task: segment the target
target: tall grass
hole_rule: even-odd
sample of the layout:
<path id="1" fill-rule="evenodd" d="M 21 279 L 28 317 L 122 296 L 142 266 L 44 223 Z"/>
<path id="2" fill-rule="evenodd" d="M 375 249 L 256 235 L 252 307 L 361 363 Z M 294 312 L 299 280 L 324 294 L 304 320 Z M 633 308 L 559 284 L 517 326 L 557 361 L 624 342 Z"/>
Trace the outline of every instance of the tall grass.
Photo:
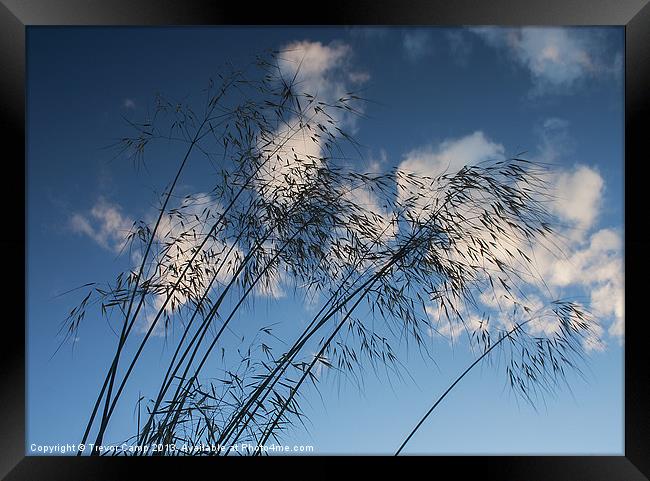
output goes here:
<path id="1" fill-rule="evenodd" d="M 353 167 L 360 148 L 343 127 L 359 112 L 364 100 L 351 92 L 330 103 L 301 90 L 298 74 L 286 79 L 277 62 L 282 53 L 273 51 L 242 71 L 233 69 L 210 80 L 203 105 L 193 107 L 157 96 L 154 113 L 141 123 L 129 122 L 134 134 L 117 142 L 118 152 L 142 164 L 151 142 L 177 142 L 186 147 L 173 179 L 164 192 L 154 223 L 136 222 L 127 239 L 130 252 L 137 252 L 135 267 L 101 288 L 94 284 L 63 326 L 73 337 L 89 309 L 97 307 L 97 315 L 120 323 L 116 346 L 88 420 L 81 442 L 102 445 L 117 407 L 125 395 L 144 353 L 158 334 L 165 334 L 171 356 L 161 370 L 159 391 L 140 397 L 132 441 L 145 445 L 178 443 L 230 445 L 246 441 L 258 445 L 280 438 L 284 430 L 303 421 L 302 396 L 306 384 L 317 386 L 323 369 L 354 380 L 366 366 L 398 376 L 405 370 L 393 344 L 403 341 L 430 357 L 428 338 L 437 335 L 438 319 L 463 328 L 479 354 L 473 366 L 497 350 L 507 356 L 506 373 L 514 390 L 530 402 L 558 386 L 568 368 L 579 368 L 584 340 L 592 336 L 590 317 L 579 304 L 558 300 L 535 312 L 525 302 L 524 288 L 540 279 L 524 246 L 539 245 L 555 251 L 553 219 L 548 210 L 547 167 L 518 157 L 491 161 L 430 177 L 394 169 L 381 175 L 360 172 Z M 300 330 L 278 337 L 255 303 L 260 293 L 272 293 L 279 283 L 293 288 L 292 296 L 317 304 L 312 319 Z M 208 159 L 217 179 L 209 192 L 186 195 L 178 202 L 177 185 L 194 163 Z M 483 316 L 478 294 L 503 289 L 510 300 L 511 327 L 505 328 Z M 246 322 L 245 328 L 258 330 L 247 346 L 236 348 L 225 338 L 237 324 Z M 558 325 L 546 335 L 528 328 L 541 319 Z M 164 451 L 136 453 L 180 455 L 184 452 Z"/>

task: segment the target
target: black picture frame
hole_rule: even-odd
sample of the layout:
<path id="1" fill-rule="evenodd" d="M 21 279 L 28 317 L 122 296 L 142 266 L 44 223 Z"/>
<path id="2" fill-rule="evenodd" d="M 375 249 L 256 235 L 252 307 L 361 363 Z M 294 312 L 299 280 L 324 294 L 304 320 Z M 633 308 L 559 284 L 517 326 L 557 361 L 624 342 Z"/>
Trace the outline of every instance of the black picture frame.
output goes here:
<path id="1" fill-rule="evenodd" d="M 0 351 L 0 376 L 3 388 L 0 392 L 0 475 L 9 480 L 82 479 L 131 479 L 133 466 L 140 463 L 151 474 L 158 469 L 170 476 L 177 468 L 185 474 L 196 466 L 214 470 L 212 461 L 201 459 L 190 465 L 187 460 L 71 457 L 35 457 L 25 456 L 25 304 L 25 272 L 26 212 L 14 207 L 25 194 L 25 31 L 29 25 L 217 25 L 223 24 L 344 25 L 619 25 L 625 27 L 625 274 L 626 282 L 625 305 L 626 319 L 625 364 L 625 452 L 623 456 L 449 456 L 393 458 L 373 457 L 368 464 L 378 469 L 391 464 L 419 463 L 423 473 L 452 473 L 452 479 L 543 480 L 635 481 L 650 478 L 650 349 L 644 347 L 646 316 L 642 315 L 642 301 L 647 295 L 650 239 L 645 235 L 646 182 L 649 163 L 644 151 L 650 106 L 650 8 L 647 0 L 409 0 L 362 0 L 350 5 L 338 0 L 320 3 L 313 11 L 308 5 L 284 1 L 265 4 L 224 3 L 204 0 L 0 0 L 0 90 L 2 98 L 0 113 L 4 153 L 5 180 L 3 187 L 5 206 L 14 205 L 4 213 L 7 226 L 0 235 L 0 244 L 5 252 L 23 254 L 7 256 L 11 270 L 3 276 L 6 309 L 3 317 L 6 340 Z M 306 475 L 337 476 L 343 463 L 358 462 L 356 458 L 313 457 L 299 461 L 317 464 L 323 469 L 311 469 Z M 297 458 L 269 457 L 251 462 L 268 468 L 295 462 Z M 219 460 L 247 470 L 250 465 L 238 460 Z"/>

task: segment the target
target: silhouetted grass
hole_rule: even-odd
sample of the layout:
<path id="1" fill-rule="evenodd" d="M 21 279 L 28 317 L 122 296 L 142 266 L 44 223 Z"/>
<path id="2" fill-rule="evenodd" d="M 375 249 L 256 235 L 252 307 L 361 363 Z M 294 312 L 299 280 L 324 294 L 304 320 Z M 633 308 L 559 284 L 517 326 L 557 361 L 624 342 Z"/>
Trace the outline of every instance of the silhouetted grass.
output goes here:
<path id="1" fill-rule="evenodd" d="M 478 358 L 434 404 L 399 448 L 398 453 L 440 402 L 472 367 L 498 350 L 506 359 L 506 375 L 513 390 L 531 403 L 560 386 L 567 368 L 576 369 L 583 356 L 583 342 L 593 336 L 591 319 L 578 304 L 555 300 L 542 312 L 533 312 L 524 293 L 526 286 L 542 282 L 527 250 L 533 244 L 560 253 L 554 239 L 554 220 L 548 210 L 547 166 L 517 157 L 480 163 L 432 177 L 396 169 L 384 174 L 364 174 L 351 169 L 346 150 L 360 151 L 352 136 L 342 130 L 343 119 L 359 114 L 363 100 L 351 92 L 331 103 L 299 91 L 296 73 L 291 80 L 283 77 L 276 52 L 260 58 L 252 68 L 218 76 L 205 91 L 205 105 L 195 108 L 157 96 L 154 115 L 140 123 L 128 122 L 136 134 L 117 143 L 118 151 L 142 165 L 150 142 L 177 142 L 187 147 L 173 179 L 163 194 L 155 223 L 137 222 L 128 238 L 128 252 L 140 254 L 136 269 L 119 274 L 113 283 L 92 288 L 68 317 L 63 329 L 73 337 L 89 308 L 99 306 L 99 316 L 120 321 L 116 349 L 86 426 L 82 443 L 93 437 L 100 446 L 116 408 L 153 335 L 163 332 L 174 353 L 161 371 L 162 380 L 157 394 L 138 397 L 136 433 L 130 440 L 139 444 L 204 443 L 229 445 L 247 440 L 261 445 L 304 420 L 300 396 L 306 383 L 317 385 L 319 368 L 359 381 L 358 372 L 368 366 L 400 377 L 403 366 L 392 343 L 404 341 L 432 359 L 426 340 L 439 334 L 433 316 L 465 330 L 471 346 L 481 349 Z M 314 299 L 321 305 L 304 329 L 281 339 L 255 309 L 247 328 L 261 326 L 247 348 L 232 348 L 222 337 L 238 322 L 258 291 L 272 292 L 279 278 L 294 289 L 293 296 Z M 177 206 L 175 190 L 181 176 L 199 157 L 209 160 L 217 180 L 209 193 L 184 196 Z M 500 326 L 483 316 L 478 294 L 503 290 L 512 307 L 510 328 Z M 555 330 L 530 329 L 537 322 L 558 326 Z M 135 325 L 145 325 L 144 336 L 136 335 Z M 181 455 L 185 452 L 135 453 Z"/>

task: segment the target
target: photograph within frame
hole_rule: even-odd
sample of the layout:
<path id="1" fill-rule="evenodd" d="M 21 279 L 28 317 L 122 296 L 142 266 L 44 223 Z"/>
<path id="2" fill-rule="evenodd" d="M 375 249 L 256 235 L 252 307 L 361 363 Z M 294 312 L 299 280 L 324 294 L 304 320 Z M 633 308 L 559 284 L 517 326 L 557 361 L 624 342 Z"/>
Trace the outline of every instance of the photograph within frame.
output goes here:
<path id="1" fill-rule="evenodd" d="M 248 453 L 261 437 L 260 453 L 287 453 L 287 447 L 316 454 L 393 454 L 423 413 L 469 364 L 473 370 L 412 441 L 405 454 L 623 454 L 623 29 L 608 27 L 378 28 L 353 26 L 344 28 L 28 28 L 28 258 L 28 313 L 28 455 L 74 455 L 79 442 L 101 454 L 131 454 L 170 444 L 163 454 Z M 91 412 L 95 396 L 106 420 L 105 429 L 79 419 L 79 413 Z M 117 376 L 101 374 L 119 354 Z M 110 402 L 93 395 L 108 383 Z M 124 55 L 135 44 L 148 55 Z M 142 432 L 128 431 L 141 422 Z M 163 408 L 178 405 L 174 415 Z"/>

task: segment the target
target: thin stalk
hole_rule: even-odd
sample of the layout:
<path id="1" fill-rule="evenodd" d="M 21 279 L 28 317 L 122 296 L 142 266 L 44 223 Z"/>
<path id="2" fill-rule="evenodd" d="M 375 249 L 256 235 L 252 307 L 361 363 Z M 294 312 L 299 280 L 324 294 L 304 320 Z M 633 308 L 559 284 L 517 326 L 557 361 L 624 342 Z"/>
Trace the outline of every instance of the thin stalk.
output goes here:
<path id="1" fill-rule="evenodd" d="M 275 428 L 300 387 L 328 346 L 367 293 L 371 290 L 373 285 L 377 281 L 397 262 L 406 254 L 406 250 L 413 241 L 418 240 L 417 236 L 426 224 L 419 224 L 417 229 L 408 240 L 385 266 L 358 289 L 353 294 L 353 296 L 367 285 L 365 292 L 359 298 L 355 303 L 352 308 L 339 323 L 333 332 L 321 348 L 292 390 L 288 398 L 284 402 L 279 414 L 275 415 L 275 419 L 269 423 L 270 426 L 263 435 L 260 444 L 264 444 Z M 452 193 L 437 210 L 428 216 L 428 220 L 435 218 L 451 199 L 453 195 Z M 323 323 L 322 321 L 316 329 L 318 329 Z"/>
<path id="2" fill-rule="evenodd" d="M 193 323 L 199 313 L 200 309 L 212 288 L 213 285 L 234 248 L 243 234 L 243 230 L 235 240 L 224 257 L 203 294 L 187 325 L 175 351 L 164 377 L 161 388 L 151 412 L 155 412 L 158 408 L 167 389 L 173 378 L 174 373 L 171 372 L 177 357 L 185 340 L 191 329 Z M 138 437 L 146 436 L 152 421 L 152 416 L 150 416 L 142 431 L 138 430 Z M 179 362 L 182 363 L 185 353 Z M 248 211 L 252 210 L 253 204 Z"/>
<path id="3" fill-rule="evenodd" d="M 274 255 L 272 259 L 267 263 L 265 267 L 247 289 L 222 325 L 215 337 L 209 345 L 193 375 L 188 382 L 188 386 L 197 378 L 200 371 L 204 365 L 210 353 L 218 341 L 221 335 L 240 307 L 259 281 L 266 273 L 271 266 L 293 239 L 308 226 L 316 218 L 315 214 L 311 219 L 300 227 L 283 245 Z M 195 356 L 198 352 L 198 349 L 207 331 L 207 324 L 200 338 L 181 378 L 185 379 L 193 362 Z M 181 403 L 175 412 L 175 418 L 172 422 L 173 425 L 177 420 L 179 414 L 189 391 L 185 389 L 183 399 L 177 402 Z M 174 404 L 182 388 L 182 383 L 179 384 L 170 404 Z M 238 274 L 241 272 L 248 259 L 256 251 L 252 250 L 244 261 L 242 261 Z M 257 248 L 271 235 L 271 229 L 267 236 L 259 242 Z M 209 319 L 213 318 L 216 310 L 207 318 Z M 171 410 L 164 422 L 166 424 Z M 233 276 L 233 281 L 235 280 L 235 276 Z"/>
<path id="4" fill-rule="evenodd" d="M 279 422 L 282 416 L 295 396 L 298 390 L 301 386 L 330 343 L 343 326 L 348 319 L 377 281 L 397 262 L 405 255 L 406 249 L 415 237 L 415 233 L 381 270 L 376 273 L 354 292 L 343 305 L 344 305 L 363 289 L 365 289 L 328 338 L 296 384 L 291 390 L 290 394 L 283 404 L 278 414 L 276 414 L 274 420 L 268 424 L 271 426 L 263 433 L 260 444 L 264 444 Z M 310 335 L 314 334 L 324 323 L 327 320 L 332 317 L 336 311 L 320 322 Z"/>
<path id="5" fill-rule="evenodd" d="M 135 280 L 135 284 L 128 308 L 115 355 L 113 361 L 96 402 L 82 438 L 81 444 L 85 443 L 95 418 L 99 405 L 108 384 L 108 391 L 106 395 L 106 403 L 102 421 L 101 431 L 106 428 L 104 420 L 106 413 L 117 369 L 117 365 L 130 328 L 127 328 L 135 295 L 144 266 L 152 245 L 154 236 L 164 214 L 164 211 L 177 181 L 194 146 L 193 141 L 187 151 L 167 194 L 154 228 L 152 235 L 147 244 L 143 258 L 137 275 Z M 101 437 L 98 437 L 99 444 L 101 444 Z M 81 450 L 77 455 L 81 456 Z"/>
<path id="6" fill-rule="evenodd" d="M 102 388 L 94 408 L 87 426 L 82 440 L 82 444 L 86 442 L 90 430 L 95 418 L 99 404 L 106 388 L 106 384 L 110 376 L 102 420 L 95 445 L 101 445 L 103 434 L 106 428 L 107 422 L 106 416 L 108 412 L 112 389 L 117 371 L 117 367 L 122 350 L 128 336 L 135 321 L 135 316 L 129 324 L 129 320 L 138 285 L 141 277 L 158 228 L 164 214 L 172 193 L 176 185 L 201 132 L 207 121 L 207 116 L 197 130 L 193 139 L 169 188 L 149 240 L 147 244 L 143 258 L 135 280 L 135 285 L 129 303 L 117 350 L 107 378 Z M 221 88 L 221 92 L 213 100 L 213 104 L 210 110 L 212 112 L 227 89 L 235 80 L 229 82 Z M 143 292 L 138 308 L 138 311 L 144 299 L 145 292 Z M 81 450 L 77 455 L 81 455 Z"/>
<path id="7" fill-rule="evenodd" d="M 223 431 L 218 441 L 219 445 L 225 443 L 228 438 L 239 422 L 245 416 L 248 417 L 235 436 L 235 441 L 239 438 L 246 428 L 248 424 L 253 418 L 255 414 L 275 385 L 286 371 L 295 357 L 315 331 L 309 332 L 331 303 L 335 300 L 337 296 L 347 281 L 356 271 L 356 263 L 355 266 L 351 266 L 349 273 L 341 282 L 336 290 L 325 303 L 287 353 L 277 362 L 274 370 L 266 376 L 264 380 L 251 395 L 246 404 L 230 422 Z M 330 307 L 328 313 L 335 312 L 345 304 L 340 304 Z M 344 294 L 354 287 L 354 283 L 346 288 Z M 364 255 L 368 254 L 374 245 L 369 246 Z M 247 412 L 255 402 L 255 407 L 251 413 Z M 263 391 L 264 394 L 258 403 L 257 400 Z M 357 263 L 363 262 L 364 258 L 360 258 Z M 390 227 L 386 227 L 382 233 L 383 234 Z"/>
<path id="8" fill-rule="evenodd" d="M 524 325 L 531 321 L 529 320 L 517 325 L 504 335 L 480 356 L 465 369 L 434 403 L 408 435 L 396 452 L 394 456 L 398 456 L 409 441 L 429 416 L 459 382 L 496 347 L 507 338 L 510 338 L 511 334 L 520 329 Z"/>
<path id="9" fill-rule="evenodd" d="M 258 386 L 245 405 L 229 423 L 222 433 L 218 441 L 219 444 L 223 444 L 242 418 L 246 415 L 247 419 L 234 438 L 237 440 L 246 428 L 249 422 L 254 416 L 261 403 L 262 403 L 289 366 L 292 361 L 311 335 L 309 332 L 334 299 L 343 286 L 343 283 L 354 274 L 354 269 L 351 269 L 350 273 L 335 292 L 330 297 L 295 342 L 290 350 L 285 353 L 277 363 L 275 369 L 265 377 L 264 381 Z M 267 390 L 261 400 L 257 404 L 256 401 L 265 389 Z M 250 413 L 247 411 L 256 403 L 254 410 Z M 267 389 L 268 383 L 272 384 Z M 348 290 L 353 287 L 349 285 Z M 327 312 L 331 312 L 332 308 L 331 309 Z"/>
<path id="10" fill-rule="evenodd" d="M 250 293 L 264 275 L 294 238 L 298 235 L 316 219 L 318 215 L 316 212 L 312 217 L 301 226 L 278 250 L 260 273 L 247 289 L 229 315 L 206 351 L 198 367 L 196 368 L 195 373 L 188 382 L 189 385 L 197 378 L 200 371 L 204 365 L 210 353 L 218 341 L 222 333 L 239 309 Z M 187 364 L 181 379 L 185 380 L 195 356 L 198 352 L 199 347 L 207 331 L 209 323 L 214 316 L 215 310 L 213 310 L 199 329 L 203 331 L 191 357 Z M 185 389 L 183 399 L 179 401 L 180 405 L 175 411 L 175 418 L 172 422 L 172 425 L 176 423 L 179 414 L 189 391 Z M 268 236 L 272 233 L 272 228 L 265 238 L 258 242 L 256 246 L 242 263 L 241 267 L 245 265 L 249 257 L 256 249 L 262 245 Z M 170 404 L 176 404 L 178 395 L 182 389 L 182 384 L 179 384 Z M 162 425 L 167 424 L 172 411 L 169 411 Z M 295 202 L 291 210 L 298 208 L 301 202 Z M 180 361 L 176 369 L 172 375 L 172 378 L 180 367 Z M 193 343 L 199 333 L 197 332 L 188 349 Z M 350 188 L 347 192 L 351 192 L 359 186 Z"/>
<path id="11" fill-rule="evenodd" d="M 171 380 L 177 372 L 190 349 L 200 332 L 203 331 L 186 368 L 186 374 L 196 354 L 210 323 L 227 294 L 241 272 L 255 252 L 255 249 L 259 247 L 269 238 L 273 230 L 269 230 L 267 234 L 262 240 L 257 242 L 257 246 L 243 259 L 241 264 L 237 271 L 233 274 L 231 281 L 224 290 L 206 318 L 198 329 L 173 373 L 168 384 L 164 389 L 163 394 L 171 384 Z M 237 306 L 228 319 L 231 319 L 238 308 L 257 282 L 263 276 L 263 272 L 258 277 L 251 287 L 240 301 Z M 295 129 L 294 132 L 283 140 L 282 144 L 278 145 L 274 151 L 267 157 L 267 160 L 273 156 L 281 147 L 293 137 L 297 131 Z M 260 170 L 264 163 L 258 166 L 253 174 L 249 178 L 238 194 L 243 191 L 250 181 L 254 180 L 256 173 Z M 291 237 L 293 238 L 303 229 L 309 224 L 307 223 L 297 232 Z M 174 400 L 178 394 L 180 388 L 180 384 L 174 397 Z M 298 203 L 294 203 L 294 208 L 298 207 Z M 276 255 L 274 259 L 281 253 L 282 249 Z M 264 271 L 265 273 L 268 269 L 268 266 Z M 288 245 L 288 240 L 284 245 Z M 153 413 L 150 418 L 152 421 Z M 314 215 L 311 220 L 315 219 Z M 219 334 L 224 330 L 222 329 Z"/>
<path id="12" fill-rule="evenodd" d="M 107 397 L 102 426 L 100 426 L 100 431 L 102 437 L 108 421 L 114 410 L 117 401 L 122 392 L 128 378 L 133 370 L 134 366 L 159 319 L 172 294 L 180 283 L 184 275 L 190 267 L 191 263 L 196 257 L 201 249 L 197 249 L 192 258 L 175 284 L 173 290 L 167 297 L 165 303 L 158 313 L 154 321 L 146 334 L 127 371 L 118 391 L 118 393 L 108 409 L 109 404 L 108 395 Z M 215 222 L 210 232 L 205 238 L 201 246 L 202 247 L 208 239 L 214 228 L 219 224 L 226 214 L 234 204 L 239 196 L 243 193 L 251 182 L 252 182 L 264 163 L 261 163 L 249 177 L 246 182 L 241 188 L 226 210 L 222 213 L 219 220 Z M 271 155 L 276 152 L 296 134 L 295 129 L 292 134 L 285 138 L 281 144 L 277 146 L 275 150 Z M 136 313 L 139 312 L 144 300 L 144 293 L 143 293 Z M 134 315 L 126 335 L 128 335 L 136 319 Z M 205 124 L 205 120 L 197 132 L 197 136 Z M 98 435 L 97 445 L 101 444 L 101 440 Z M 166 202 L 159 217 L 159 221 L 162 216 Z M 171 189 L 167 197 L 166 201 L 168 201 L 171 193 Z M 115 376 L 115 372 L 113 372 L 112 380 Z M 267 145 L 273 142 L 268 141 Z M 176 182 L 179 175 L 177 175 Z"/>

